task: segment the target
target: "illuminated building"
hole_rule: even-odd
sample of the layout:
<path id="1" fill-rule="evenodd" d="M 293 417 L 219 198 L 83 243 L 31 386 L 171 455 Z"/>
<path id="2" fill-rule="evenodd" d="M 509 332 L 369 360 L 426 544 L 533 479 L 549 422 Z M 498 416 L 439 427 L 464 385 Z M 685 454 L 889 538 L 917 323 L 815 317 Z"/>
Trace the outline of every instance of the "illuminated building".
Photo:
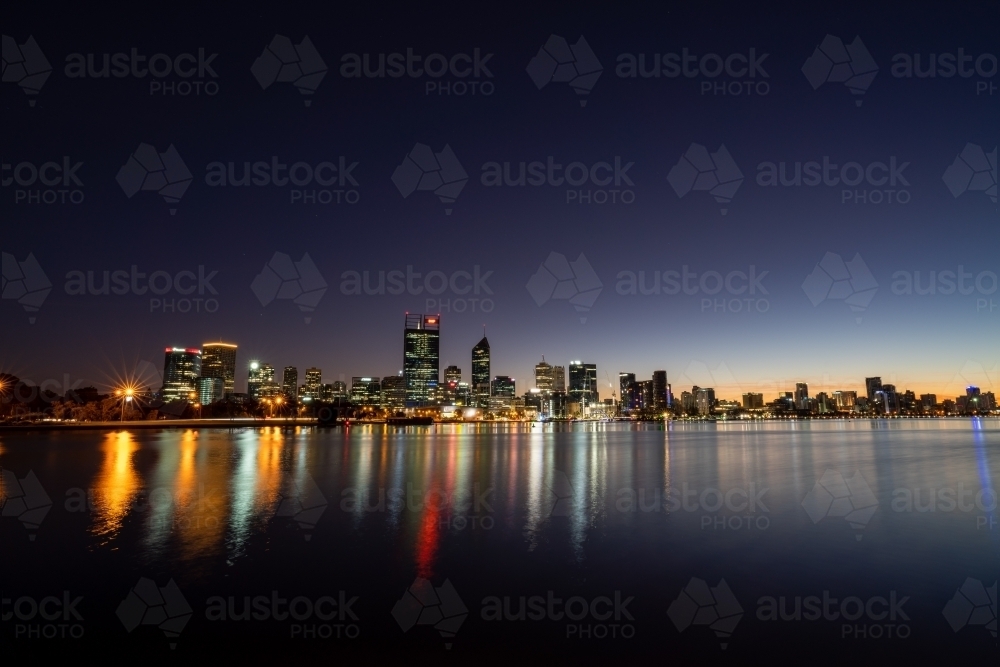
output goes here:
<path id="1" fill-rule="evenodd" d="M 763 393 L 744 393 L 742 397 L 742 407 L 749 410 L 756 409 L 762 409 L 764 405 Z"/>
<path id="2" fill-rule="evenodd" d="M 298 389 L 298 372 L 296 367 L 290 366 L 286 366 L 283 371 L 282 382 L 282 392 L 288 399 L 293 400 L 297 399 Z"/>
<path id="3" fill-rule="evenodd" d="M 237 346 L 233 344 L 221 343 L 205 343 L 202 348 L 202 377 L 214 377 L 223 379 L 224 394 L 229 395 L 235 393 L 236 358 Z"/>
<path id="4" fill-rule="evenodd" d="M 222 399 L 224 396 L 224 379 L 220 377 L 203 377 L 196 379 L 196 390 L 198 402 L 203 405 L 207 405 Z"/>
<path id="5" fill-rule="evenodd" d="M 535 386 L 541 393 L 546 394 L 551 393 L 554 389 L 554 379 L 552 366 L 546 363 L 543 356 L 541 362 L 535 365 Z"/>
<path id="6" fill-rule="evenodd" d="M 652 409 L 658 413 L 662 413 L 669 405 L 669 386 L 667 380 L 667 374 L 665 370 L 657 370 L 652 373 L 653 391 L 653 400 Z"/>
<path id="7" fill-rule="evenodd" d="M 620 413 L 626 415 L 637 409 L 637 403 L 635 375 L 634 373 L 619 372 L 619 385 Z"/>
<path id="8" fill-rule="evenodd" d="M 695 396 L 695 401 L 699 415 L 709 415 L 713 413 L 716 401 L 715 396 L 715 392 L 713 388 L 699 388 Z"/>
<path id="9" fill-rule="evenodd" d="M 312 400 L 321 400 L 322 371 L 318 368 L 312 367 L 307 369 L 305 373 L 304 396 Z"/>
<path id="10" fill-rule="evenodd" d="M 201 350 L 196 348 L 172 348 L 165 348 L 165 361 L 161 394 L 164 401 L 190 398 L 190 394 L 195 390 L 195 380 L 201 376 L 202 366 Z"/>
<path id="11" fill-rule="evenodd" d="M 476 408 L 489 408 L 490 384 L 490 345 L 485 335 L 472 350 L 472 376 L 471 389 Z"/>
<path id="12" fill-rule="evenodd" d="M 562 366 L 553 366 L 552 370 L 553 380 L 553 393 L 561 393 L 565 394 L 566 388 L 565 368 Z"/>
<path id="13" fill-rule="evenodd" d="M 588 412 L 588 407 L 599 402 L 596 365 L 583 363 L 579 361 L 572 361 L 569 368 L 569 395 L 570 401 L 580 403 L 582 413 L 586 416 Z"/>
<path id="14" fill-rule="evenodd" d="M 248 374 L 247 393 L 250 398 L 255 400 L 261 398 L 261 386 L 263 382 L 260 362 L 255 361 L 251 361 Z"/>
<path id="15" fill-rule="evenodd" d="M 796 383 L 793 399 L 797 409 L 806 409 L 808 406 L 808 401 L 809 395 L 807 383 Z"/>
<path id="16" fill-rule="evenodd" d="M 387 409 L 396 411 L 401 410 L 406 406 L 406 388 L 405 379 L 401 376 L 386 376 L 381 379 L 381 406 Z"/>
<path id="17" fill-rule="evenodd" d="M 440 317 L 432 315 L 406 314 L 404 334 L 404 357 L 403 374 L 406 390 L 406 405 L 410 407 L 424 406 L 432 403 L 436 396 L 440 373 L 439 362 L 440 330 Z"/>
<path id="18" fill-rule="evenodd" d="M 870 377 L 865 380 L 868 402 L 875 402 L 876 394 L 882 390 L 882 383 L 880 377 Z"/>
<path id="19" fill-rule="evenodd" d="M 377 407 L 381 404 L 381 383 L 379 377 L 353 377 L 351 389 L 351 402 L 357 405 Z"/>

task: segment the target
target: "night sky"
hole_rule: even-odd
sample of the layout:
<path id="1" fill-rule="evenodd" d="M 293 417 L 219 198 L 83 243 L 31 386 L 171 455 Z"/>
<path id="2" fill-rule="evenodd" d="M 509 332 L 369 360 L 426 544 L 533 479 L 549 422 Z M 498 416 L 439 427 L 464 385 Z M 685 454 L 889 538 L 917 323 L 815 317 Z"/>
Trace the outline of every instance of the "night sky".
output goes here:
<path id="1" fill-rule="evenodd" d="M 441 367 L 458 364 L 468 382 L 471 350 L 486 326 L 496 373 L 515 377 L 519 393 L 529 389 L 534 363 L 596 362 L 599 376 L 667 369 L 676 394 L 696 383 L 730 399 L 745 391 L 763 391 L 767 400 L 805 380 L 812 392 L 862 388 L 868 374 L 909 389 L 954 397 L 968 383 L 1000 391 L 1000 237 L 995 184 L 1000 102 L 996 2 L 921 7 L 914 3 L 844 4 L 769 3 L 765 10 L 742 3 L 668 9 L 667 3 L 505 7 L 466 2 L 443 9 L 340 6 L 323 12 L 272 3 L 209 10 L 173 4 L 140 15 L 18 3 L 5 9 L 3 32 L 21 46 L 32 35 L 54 70 L 36 95 L 27 95 L 12 81 L 0 86 L 4 119 L 1 250 L 22 262 L 31 252 L 53 286 L 38 312 L 25 312 L 7 283 L 0 306 L 0 370 L 31 380 L 105 385 L 145 360 L 162 369 L 164 346 L 194 346 L 217 339 L 239 344 L 237 391 L 243 391 L 249 360 L 323 369 L 325 383 L 401 370 L 404 312 L 442 313 Z M 68 294 L 67 276 L 79 272 L 130 271 L 211 274 L 211 312 L 162 312 L 148 294 Z M 66 76 L 67 57 L 131 52 L 158 54 L 216 54 L 203 76 L 78 78 Z M 480 76 L 348 78 L 341 75 L 344 54 L 407 53 L 481 56 Z M 205 181 L 213 163 L 273 162 L 354 166 L 342 185 L 214 186 Z M 622 54 L 685 54 L 757 55 L 756 76 L 619 77 Z M 488 275 L 480 294 L 348 294 L 350 272 L 408 271 Z M 685 270 L 695 274 L 754 271 L 766 293 L 628 294 L 618 275 Z M 307 35 L 328 71 L 311 96 L 280 80 L 263 88 L 250 68 L 278 33 L 298 46 Z M 824 162 L 897 165 L 897 184 L 762 186 L 767 163 Z M 558 80 L 538 88 L 526 70 L 551 35 L 588 43 L 603 70 L 588 95 Z M 801 69 L 828 34 L 849 45 L 859 36 L 879 70 L 862 96 L 835 80 L 814 88 Z M 172 144 L 193 179 L 175 204 L 151 190 L 127 196 L 115 177 L 144 142 L 164 154 Z M 440 154 L 448 145 L 469 179 L 453 204 L 421 189 L 403 196 L 392 176 L 418 143 Z M 728 204 L 667 179 L 693 143 L 715 153 L 723 144 L 744 178 Z M 548 162 L 613 165 L 608 184 L 488 186 L 489 163 Z M 582 252 L 603 288 L 587 312 L 526 286 L 552 252 L 574 263 Z M 863 312 L 802 285 L 828 253 L 864 260 L 878 289 Z M 312 313 L 304 311 L 257 277 L 277 252 L 299 261 L 307 252 L 328 287 Z M 900 55 L 958 54 L 972 55 L 970 77 L 894 77 Z M 82 186 L 7 185 L 17 163 L 63 162 L 67 155 Z M 906 294 L 897 272 L 935 276 L 936 294 Z M 19 202 L 48 190 L 82 190 L 80 204 Z M 992 151 L 992 167 L 974 178 L 953 165 L 960 153 L 973 162 Z M 960 265 L 972 292 L 940 293 Z M 292 202 L 293 192 L 325 190 L 333 203 Z M 176 95 L 183 81 L 202 94 Z M 149 93 L 153 81 L 176 93 Z M 625 172 L 614 184 L 615 160 Z M 186 298 L 172 290 L 160 300 Z"/>

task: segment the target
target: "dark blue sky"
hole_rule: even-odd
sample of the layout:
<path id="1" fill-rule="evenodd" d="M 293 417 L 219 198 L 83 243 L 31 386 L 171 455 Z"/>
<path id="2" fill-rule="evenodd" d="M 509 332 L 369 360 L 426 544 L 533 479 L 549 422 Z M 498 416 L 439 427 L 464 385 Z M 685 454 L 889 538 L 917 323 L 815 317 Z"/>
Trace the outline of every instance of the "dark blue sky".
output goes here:
<path id="1" fill-rule="evenodd" d="M 22 262 L 31 252 L 54 286 L 34 318 L 10 297 L 0 301 L 0 369 L 34 380 L 105 381 L 143 359 L 161 365 L 164 345 L 195 346 L 218 338 L 239 344 L 242 367 L 253 358 L 280 366 L 321 366 L 327 382 L 354 375 L 386 375 L 401 368 L 403 312 L 442 312 L 442 365 L 458 364 L 468 376 L 471 350 L 486 324 L 493 351 L 493 372 L 517 378 L 519 390 L 528 389 L 532 365 L 544 354 L 549 363 L 597 362 L 600 376 L 666 368 L 677 391 L 693 383 L 720 387 L 720 396 L 760 390 L 768 397 L 807 380 L 816 390 L 859 389 L 871 374 L 918 391 L 954 392 L 969 381 L 1000 390 L 1000 220 L 986 192 L 962 180 L 963 165 L 944 175 L 962 152 L 966 163 L 994 151 L 991 169 L 970 183 L 995 182 L 1000 78 L 995 73 L 999 16 L 993 1 L 959 6 L 843 3 L 804 8 L 798 2 L 763 9 L 733 3 L 727 10 L 664 6 L 664 3 L 531 5 L 521 9 L 458 4 L 447 9 L 349 7 L 316 11 L 268 4 L 258 9 L 173 9 L 150 15 L 9 7 L 3 30 L 20 46 L 32 35 L 54 69 L 38 94 L 27 97 L 14 82 L 0 86 L 5 122 L 2 163 L 80 162 L 81 204 L 38 204 L 17 200 L 64 187 L 4 185 L 0 249 Z M 89 271 L 212 272 L 216 313 L 164 312 L 147 294 L 67 294 L 67 275 Z M 210 163 L 356 164 L 342 189 L 358 203 L 292 203 L 294 189 L 305 198 L 323 186 L 212 186 L 205 182 Z M 202 84 L 202 95 L 149 94 L 153 77 L 71 78 L 66 74 L 66 57 L 126 53 L 216 55 L 207 71 L 162 79 L 162 85 Z M 448 276 L 478 267 L 490 294 L 345 295 L 344 273 L 436 270 Z M 344 54 L 489 55 L 479 76 L 345 78 L 340 71 Z M 622 54 L 756 55 L 762 71 L 753 77 L 621 78 Z M 277 81 L 263 90 L 250 68 L 276 33 L 298 44 L 307 35 L 329 70 L 312 96 Z M 587 96 L 554 81 L 538 89 L 525 69 L 553 33 L 573 44 L 583 35 L 604 70 Z M 192 175 L 192 183 L 176 204 L 153 191 L 126 196 L 114 177 L 142 142 L 162 153 L 172 144 Z M 904 182 L 843 185 L 761 186 L 760 170 L 784 162 L 895 163 Z M 469 179 L 454 203 L 445 205 L 432 191 L 402 195 L 390 177 L 418 142 L 438 153 L 449 145 Z M 280 297 L 264 305 L 250 285 L 277 251 L 297 261 L 307 252 L 329 287 L 311 314 Z M 484 165 L 542 162 L 622 165 L 621 183 L 491 187 L 483 183 Z M 744 178 L 725 205 L 703 190 L 681 196 L 666 178 L 692 144 L 726 148 Z M 850 44 L 859 36 L 879 70 L 863 96 L 835 80 L 813 88 L 801 68 L 828 34 Z M 620 273 L 695 272 L 722 276 L 753 269 L 766 293 L 627 295 Z M 603 287 L 588 313 L 579 314 L 567 300 L 533 294 L 525 286 L 550 254 L 584 255 Z M 878 289 L 862 313 L 804 283 L 829 252 L 848 262 L 859 254 Z M 900 78 L 892 73 L 899 54 L 971 54 L 971 77 Z M 934 271 L 936 294 L 905 294 L 904 271 L 925 286 Z M 947 274 L 965 271 L 970 294 L 947 292 Z M 580 203 L 572 198 L 625 197 L 630 203 Z"/>

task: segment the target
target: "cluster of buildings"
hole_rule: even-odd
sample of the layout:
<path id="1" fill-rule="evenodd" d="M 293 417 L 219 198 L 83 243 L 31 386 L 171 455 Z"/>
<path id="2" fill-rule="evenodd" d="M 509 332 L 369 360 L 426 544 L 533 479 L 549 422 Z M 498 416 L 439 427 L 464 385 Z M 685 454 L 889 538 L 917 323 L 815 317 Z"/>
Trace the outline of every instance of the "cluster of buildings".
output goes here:
<path id="1" fill-rule="evenodd" d="M 601 399 L 596 365 L 575 360 L 562 367 L 542 361 L 535 365 L 533 386 L 519 395 L 514 377 L 492 374 L 490 343 L 485 335 L 471 350 L 471 374 L 466 382 L 461 367 L 451 365 L 440 371 L 440 315 L 405 314 L 402 371 L 393 376 L 353 376 L 349 385 L 343 381 L 324 383 L 321 368 L 306 368 L 302 384 L 297 366 L 285 366 L 279 382 L 273 365 L 256 360 L 249 363 L 246 394 L 235 393 L 237 345 L 226 343 L 206 343 L 200 348 L 166 348 L 163 382 L 159 397 L 165 401 L 184 400 L 205 405 L 227 398 L 301 407 L 316 403 L 348 405 L 358 414 L 375 418 L 409 413 L 460 418 L 561 419 L 596 419 L 605 418 L 660 419 L 667 415 L 708 418 L 719 416 L 897 415 L 985 414 L 998 409 L 994 395 L 969 386 L 965 396 L 939 402 L 934 394 L 915 395 L 912 391 L 898 392 L 893 384 L 883 384 L 880 377 L 866 378 L 866 394 L 843 390 L 810 395 L 807 383 L 797 383 L 793 392 L 785 392 L 766 404 L 762 393 L 743 393 L 742 403 L 717 399 L 715 389 L 694 386 L 675 401 L 666 371 L 654 371 L 650 380 L 637 380 L 634 373 L 620 372 L 616 387 L 605 372 L 611 396 Z"/>

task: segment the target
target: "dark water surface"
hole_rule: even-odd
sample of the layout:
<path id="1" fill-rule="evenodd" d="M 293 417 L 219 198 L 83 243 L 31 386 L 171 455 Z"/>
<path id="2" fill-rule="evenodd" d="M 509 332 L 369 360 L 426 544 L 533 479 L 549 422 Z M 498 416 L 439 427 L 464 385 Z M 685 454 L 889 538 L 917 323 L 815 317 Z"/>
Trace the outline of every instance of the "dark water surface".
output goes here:
<path id="1" fill-rule="evenodd" d="M 364 656 L 437 663 L 656 664 L 836 664 L 938 659 L 962 662 L 996 658 L 996 583 L 1000 566 L 1000 529 L 993 485 L 1000 474 L 1000 424 L 996 419 L 804 422 L 720 425 L 449 426 L 336 430 L 262 428 L 102 432 L 0 433 L 5 500 L 1 530 L 4 651 L 14 655 L 124 656 L 160 664 L 197 661 L 225 652 L 234 658 L 327 663 Z"/>

